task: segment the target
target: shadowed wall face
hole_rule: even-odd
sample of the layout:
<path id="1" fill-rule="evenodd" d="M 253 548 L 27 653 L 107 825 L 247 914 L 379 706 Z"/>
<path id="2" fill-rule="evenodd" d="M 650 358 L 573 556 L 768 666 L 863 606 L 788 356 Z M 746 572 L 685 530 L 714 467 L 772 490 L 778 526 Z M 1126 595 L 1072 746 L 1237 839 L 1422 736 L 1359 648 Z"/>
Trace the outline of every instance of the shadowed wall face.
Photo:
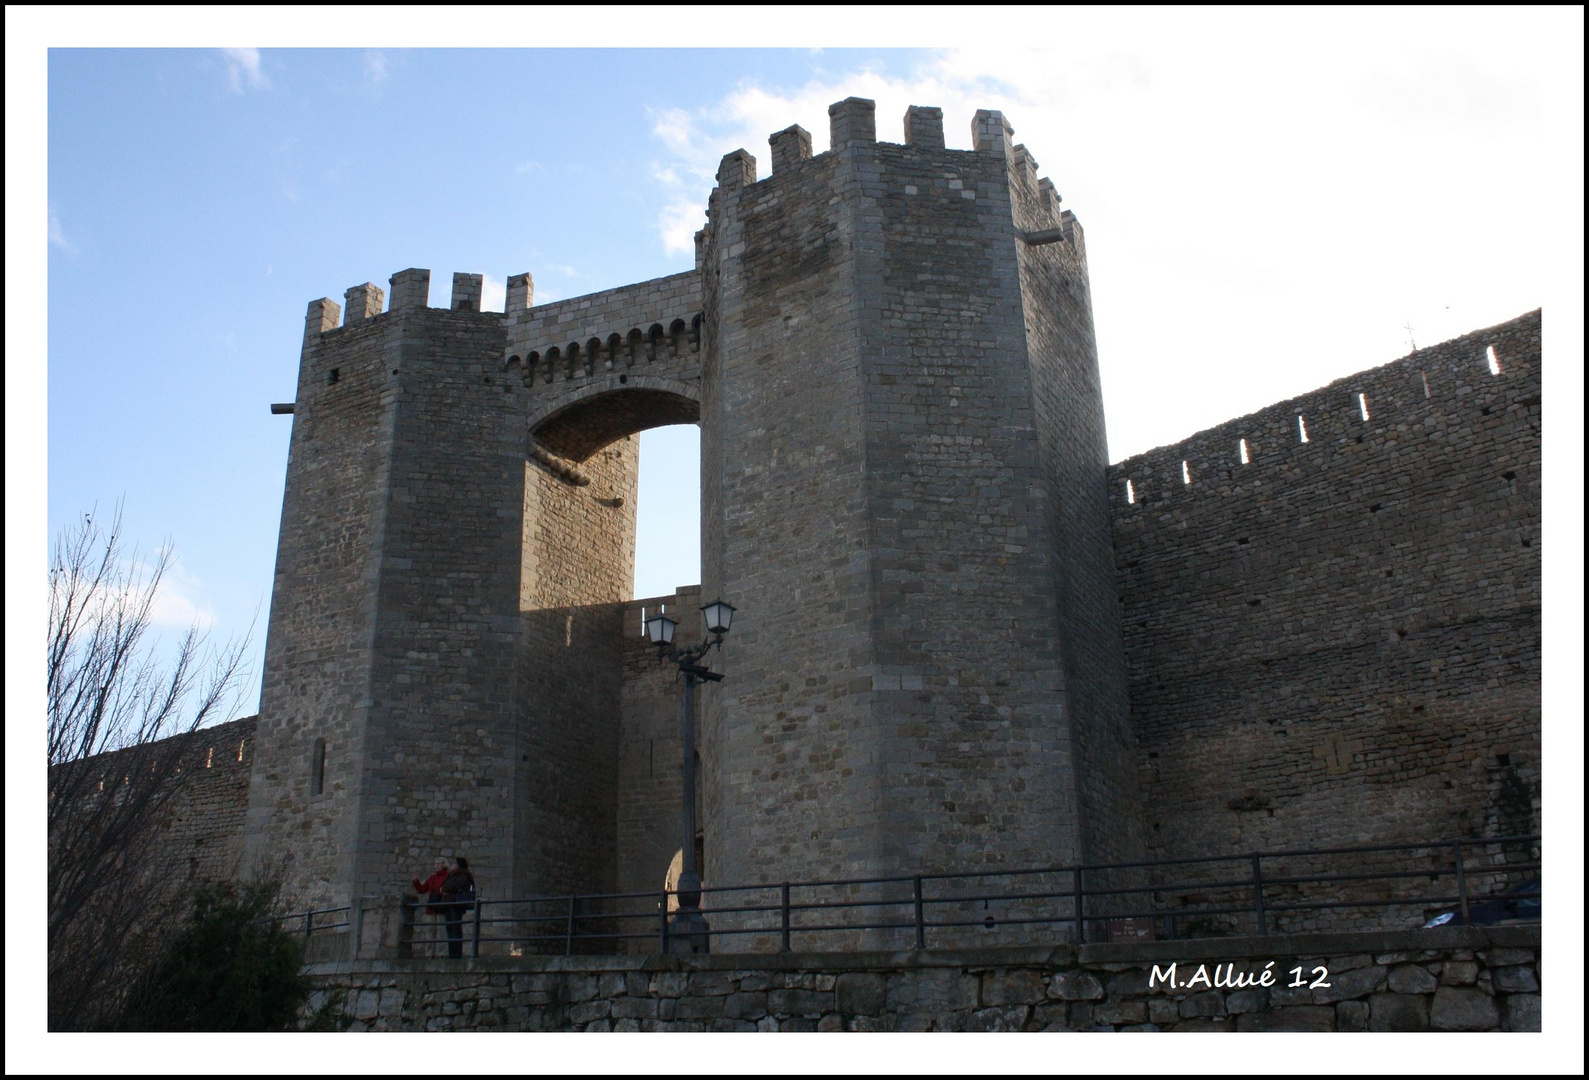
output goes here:
<path id="1" fill-rule="evenodd" d="M 1110 481 L 1132 703 L 1151 851 L 1156 857 L 1526 833 L 1539 831 L 1541 639 L 1541 317 L 1535 312 L 1357 375 L 1113 467 Z"/>

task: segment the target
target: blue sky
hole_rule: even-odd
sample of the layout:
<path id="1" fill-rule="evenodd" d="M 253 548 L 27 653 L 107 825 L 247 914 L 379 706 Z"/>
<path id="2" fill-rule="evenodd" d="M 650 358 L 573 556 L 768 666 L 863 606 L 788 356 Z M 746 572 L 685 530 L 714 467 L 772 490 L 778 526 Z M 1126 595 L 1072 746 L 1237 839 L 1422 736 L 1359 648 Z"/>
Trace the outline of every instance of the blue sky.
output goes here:
<path id="1" fill-rule="evenodd" d="M 876 98 L 885 140 L 910 102 L 943 106 L 951 146 L 967 146 L 974 108 L 1001 107 L 1087 229 L 1113 460 L 1141 451 L 1407 352 L 1409 332 L 1426 345 L 1543 304 L 1552 211 L 1531 171 L 1544 128 L 1544 78 L 1522 29 L 1498 33 L 1467 14 L 1432 37 L 1414 21 L 1378 26 L 1378 35 L 1305 14 L 1261 17 L 1248 36 L 1188 53 L 1174 26 L 1141 29 L 1128 41 L 1104 18 L 1100 50 L 806 50 L 55 49 L 48 59 L 48 529 L 125 498 L 129 535 L 149 550 L 169 538 L 179 555 L 159 612 L 170 637 L 196 617 L 225 638 L 255 624 L 253 679 L 259 676 L 291 419 L 269 415 L 268 403 L 292 399 L 305 302 L 413 265 L 432 269 L 433 303 L 445 305 L 452 271 L 486 273 L 488 308 L 511 272 L 531 271 L 541 303 L 686 269 L 719 156 L 741 144 L 765 159 L 767 133 L 799 121 L 826 145 L 825 105 L 851 93 Z M 698 579 L 694 428 L 646 434 L 636 595 L 654 595 Z"/>
<path id="2" fill-rule="evenodd" d="M 543 303 L 685 269 L 718 158 L 741 145 L 766 162 L 766 135 L 798 121 L 826 148 L 826 105 L 851 94 L 877 98 L 880 137 L 895 140 L 907 104 L 941 105 L 951 146 L 965 149 L 973 110 L 1000 107 L 1086 228 L 1112 459 L 1130 455 L 1406 353 L 1410 332 L 1422 346 L 1547 306 L 1547 577 L 1577 608 L 1552 610 L 1547 673 L 1572 670 L 1581 636 L 1582 418 L 1582 9 L 1114 10 L 1060 9 L 853 9 L 722 13 L 715 9 L 208 9 L 31 13 L 7 8 L 7 640 L 32 640 L 42 606 L 43 557 L 51 536 L 85 510 L 125 500 L 129 535 L 147 551 L 170 539 L 180 557 L 160 614 L 168 638 L 197 618 L 223 639 L 256 626 L 247 713 L 257 698 L 290 424 L 267 405 L 292 399 L 306 302 L 413 265 L 432 269 L 433 303 L 443 304 L 453 271 L 486 273 L 488 306 L 509 274 L 530 270 Z M 639 596 L 697 580 L 692 431 L 669 429 L 643 436 Z M 429 49 L 490 39 L 517 46 L 702 41 L 695 50 Z M 33 678 L 19 651 L 7 648 L 11 687 Z"/>

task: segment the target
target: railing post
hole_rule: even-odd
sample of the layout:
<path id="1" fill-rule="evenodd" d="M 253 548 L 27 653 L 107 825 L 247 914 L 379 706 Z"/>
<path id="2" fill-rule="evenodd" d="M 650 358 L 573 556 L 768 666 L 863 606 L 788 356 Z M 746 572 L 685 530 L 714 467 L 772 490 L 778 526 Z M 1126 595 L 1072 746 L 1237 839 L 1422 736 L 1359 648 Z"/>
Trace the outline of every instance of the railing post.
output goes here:
<path id="1" fill-rule="evenodd" d="M 923 884 L 922 876 L 918 875 L 913 878 L 913 896 L 915 935 L 915 949 L 925 949 L 925 930 Z"/>
<path id="2" fill-rule="evenodd" d="M 1453 845 L 1455 856 L 1455 873 L 1459 897 L 1459 905 L 1464 926 L 1469 923 L 1469 903 L 1466 885 L 1461 840 L 1456 840 Z"/>
<path id="3" fill-rule="evenodd" d="M 669 952 L 669 926 L 667 900 L 669 896 L 665 888 L 661 894 L 661 901 L 659 906 L 660 918 L 660 952 L 665 955 Z"/>
<path id="4" fill-rule="evenodd" d="M 781 944 L 780 951 L 786 953 L 791 951 L 791 926 L 790 885 L 787 881 L 781 885 Z"/>
<path id="5" fill-rule="evenodd" d="M 1260 936 L 1267 934 L 1264 900 L 1261 873 L 1261 856 L 1255 852 L 1251 857 L 1254 896 L 1257 925 L 1257 931 Z"/>
<path id="6" fill-rule="evenodd" d="M 480 952 L 481 913 L 482 902 L 478 895 L 473 906 L 473 931 L 472 956 L 478 959 Z"/>
<path id="7" fill-rule="evenodd" d="M 572 955 L 573 942 L 575 931 L 577 897 L 570 895 L 569 900 L 565 945 L 565 955 Z"/>
<path id="8" fill-rule="evenodd" d="M 358 959 L 362 937 L 364 918 L 364 896 L 354 898 L 351 914 L 351 925 L 352 936 L 348 959 L 353 960 Z"/>
<path id="9" fill-rule="evenodd" d="M 306 952 L 312 933 L 312 921 L 315 909 L 311 908 L 305 912 L 305 946 Z"/>
<path id="10" fill-rule="evenodd" d="M 1073 871 L 1074 883 L 1074 911 L 1076 930 L 1075 938 L 1078 945 L 1085 943 L 1084 890 L 1083 874 L 1082 867 L 1078 865 Z"/>

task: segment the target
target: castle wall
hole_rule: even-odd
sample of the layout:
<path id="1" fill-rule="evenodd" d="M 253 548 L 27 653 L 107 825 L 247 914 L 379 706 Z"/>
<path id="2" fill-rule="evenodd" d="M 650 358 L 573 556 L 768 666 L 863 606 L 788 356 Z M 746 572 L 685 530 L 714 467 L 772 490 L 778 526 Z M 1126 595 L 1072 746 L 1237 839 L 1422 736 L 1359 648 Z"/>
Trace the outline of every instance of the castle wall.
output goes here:
<path id="1" fill-rule="evenodd" d="M 581 486 L 533 461 L 525 466 L 524 565 L 520 588 L 522 635 L 519 658 L 522 708 L 516 797 L 521 868 L 514 895 L 612 891 L 616 886 L 613 858 L 620 704 L 623 659 L 621 603 L 632 589 L 638 466 L 638 438 L 630 435 L 608 445 L 578 464 Z"/>
<path id="2" fill-rule="evenodd" d="M 673 595 L 634 600 L 623 606 L 622 641 L 624 672 L 622 722 L 618 751 L 617 834 L 617 890 L 621 892 L 660 892 L 681 846 L 682 736 L 682 692 L 677 665 L 659 661 L 656 650 L 641 633 L 641 613 L 654 614 L 662 604 L 679 623 L 675 641 L 691 645 L 703 639 L 699 587 L 682 589 Z M 629 932 L 653 932 L 654 925 L 637 921 L 624 927 Z M 697 688 L 700 695 L 717 694 L 721 683 Z M 654 938 L 635 945 L 641 952 L 654 948 Z M 710 749 L 698 738 L 698 752 L 710 757 Z M 645 902 L 632 902 L 631 909 L 641 910 Z"/>
<path id="3" fill-rule="evenodd" d="M 289 901 L 307 906 L 343 903 L 350 894 L 368 696 L 375 594 L 390 461 L 386 455 L 395 420 L 397 396 L 386 355 L 388 317 L 337 328 L 340 306 L 324 300 L 311 303 L 298 381 L 267 638 L 256 751 L 253 763 L 243 869 L 283 874 Z M 325 740 L 323 792 L 311 792 L 316 740 Z"/>
<path id="4" fill-rule="evenodd" d="M 1037 162 L 1018 144 L 1008 150 L 1015 226 L 1029 233 L 1062 230 L 1063 242 L 1016 244 L 1032 373 L 1033 405 L 1045 472 L 1054 495 L 1050 506 L 1057 564 L 1056 596 L 1066 705 L 1070 713 L 1082 823 L 1082 862 L 1095 863 L 1136 860 L 1142 853 L 1141 819 L 1113 556 L 1105 426 L 1084 241 L 1080 225 L 1069 212 L 1061 212 L 1051 182 L 1037 176 Z M 1008 129 L 1000 120 L 991 135 L 1008 141 Z"/>
<path id="5" fill-rule="evenodd" d="M 228 881 L 238 876 L 243 852 L 243 831 L 248 806 L 257 717 L 248 717 L 206 728 L 187 736 L 181 768 L 189 774 L 165 809 L 161 844 L 165 854 L 174 859 L 192 880 Z"/>
<path id="6" fill-rule="evenodd" d="M 1110 490 L 1131 699 L 1150 852 L 1159 857 L 1526 833 L 1539 831 L 1541 582 L 1540 315 L 1538 311 L 1363 372 L 1111 467 Z M 1490 374 L 1486 347 L 1493 345 L 1502 373 Z M 1251 464 L 1240 464 L 1240 439 L 1246 439 Z M 1525 862 L 1527 852 L 1492 852 Z"/>
<path id="7" fill-rule="evenodd" d="M 1002 154 L 943 150 L 941 134 L 902 146 L 876 142 L 869 103 L 852 99 L 832 108 L 834 151 L 813 158 L 798 128 L 774 136 L 774 175 L 756 184 L 753 160 L 741 152 L 725 158 L 713 199 L 703 272 L 707 318 L 702 417 L 704 590 L 745 607 L 724 650 L 722 693 L 708 709 L 707 844 L 716 853 L 707 883 L 875 875 L 1057 864 L 1077 857 L 1079 831 L 1056 609 L 1056 549 L 1049 482 L 1036 429 L 1005 160 Z"/>

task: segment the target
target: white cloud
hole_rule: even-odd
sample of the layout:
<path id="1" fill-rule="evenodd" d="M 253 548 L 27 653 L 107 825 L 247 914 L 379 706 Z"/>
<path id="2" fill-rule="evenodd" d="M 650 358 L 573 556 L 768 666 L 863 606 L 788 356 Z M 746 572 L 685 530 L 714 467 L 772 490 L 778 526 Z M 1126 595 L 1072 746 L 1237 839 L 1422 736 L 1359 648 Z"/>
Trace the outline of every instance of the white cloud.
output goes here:
<path id="1" fill-rule="evenodd" d="M 496 278 L 488 273 L 483 273 L 482 278 L 482 287 L 481 310 L 485 312 L 501 312 L 505 310 L 506 296 L 505 280 Z"/>
<path id="2" fill-rule="evenodd" d="M 57 246 L 70 253 L 77 253 L 78 247 L 65 234 L 60 222 L 58 207 L 52 203 L 48 207 L 48 240 L 50 244 Z"/>
<path id="3" fill-rule="evenodd" d="M 369 49 L 364 54 L 363 66 L 366 83 L 371 86 L 378 85 L 386 79 L 388 72 L 388 61 L 383 51 L 376 49 Z"/>
<path id="4" fill-rule="evenodd" d="M 213 609 L 198 599 L 202 592 L 202 582 L 184 567 L 179 559 L 173 558 L 167 567 L 149 609 L 149 624 L 152 629 L 185 631 L 195 627 L 206 633 L 213 629 L 216 619 Z M 125 563 L 120 578 L 122 587 L 107 592 L 103 598 L 108 606 L 146 597 L 153 567 L 142 561 Z"/>
<path id="5" fill-rule="evenodd" d="M 247 89 L 261 90 L 270 88 L 271 84 L 267 76 L 262 72 L 260 53 L 257 48 L 226 48 L 221 51 L 227 67 L 229 89 L 232 93 L 241 94 Z"/>
<path id="6" fill-rule="evenodd" d="M 515 170 L 517 174 L 521 174 L 544 171 L 544 166 L 539 161 L 529 160 L 520 164 Z"/>
<path id="7" fill-rule="evenodd" d="M 704 208 L 696 201 L 682 198 L 669 203 L 661 213 L 660 228 L 665 252 L 670 255 L 677 254 L 693 254 L 695 249 L 694 236 L 705 224 Z"/>

